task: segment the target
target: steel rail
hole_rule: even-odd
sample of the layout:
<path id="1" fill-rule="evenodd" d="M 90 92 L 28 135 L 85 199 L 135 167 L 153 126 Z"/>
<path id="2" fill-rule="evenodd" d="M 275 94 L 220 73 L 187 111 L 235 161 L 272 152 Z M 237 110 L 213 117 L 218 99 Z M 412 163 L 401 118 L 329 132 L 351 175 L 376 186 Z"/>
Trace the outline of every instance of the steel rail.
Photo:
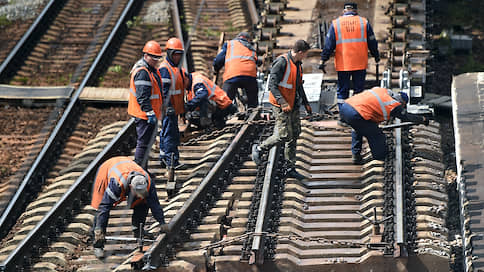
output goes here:
<path id="1" fill-rule="evenodd" d="M 395 241 L 399 247 L 399 257 L 407 256 L 406 251 L 405 226 L 405 202 L 404 204 L 405 198 L 404 178 L 403 157 L 402 142 L 402 138 L 401 127 L 397 127 L 394 132 L 395 136 L 395 163 L 394 167 L 395 189 L 395 201 Z M 396 125 L 400 124 L 400 120 L 397 117 L 395 121 Z"/>
<path id="2" fill-rule="evenodd" d="M 59 151 L 65 140 L 70 132 L 70 125 L 78 116 L 81 106 L 79 97 L 83 89 L 90 80 L 97 77 L 96 69 L 104 63 L 108 53 L 108 48 L 113 46 L 115 36 L 118 35 L 121 30 L 125 30 L 126 26 L 125 22 L 136 12 L 136 9 L 141 7 L 142 1 L 130 0 L 104 44 L 102 48 L 85 76 L 81 84 L 73 94 L 69 103 L 63 114 L 31 167 L 22 182 L 0 219 L 0 239 L 6 236 L 22 212 L 36 190 L 40 188 L 51 163 L 57 160 L 60 155 Z"/>
<path id="3" fill-rule="evenodd" d="M 207 196 L 207 194 L 213 187 L 218 179 L 222 176 L 230 162 L 238 151 L 246 137 L 248 137 L 249 132 L 252 125 L 249 123 L 245 123 L 217 162 L 207 174 L 195 191 L 190 196 L 188 200 L 184 202 L 184 204 L 168 224 L 168 229 L 167 233 L 160 235 L 152 245 L 145 253 L 142 259 L 144 268 L 149 268 L 158 267 L 161 263 L 162 256 L 166 256 L 168 247 L 179 233 L 182 227 L 187 221 L 192 213 L 197 209 Z M 255 111 L 248 118 L 249 122 L 255 119 L 259 114 L 259 111 Z"/>
<path id="4" fill-rule="evenodd" d="M 277 158 L 280 151 L 280 146 L 276 145 L 271 148 L 268 157 L 268 163 L 266 169 L 264 180 L 258 211 L 256 224 L 255 229 L 255 233 L 263 233 L 267 223 L 267 218 L 270 214 L 271 207 L 273 186 L 274 176 L 277 165 Z M 255 259 L 250 260 L 249 263 L 252 264 L 262 265 L 264 262 L 264 247 L 265 237 L 257 235 L 253 237 L 251 252 L 252 250 L 252 255 Z"/>
<path id="5" fill-rule="evenodd" d="M 0 82 L 4 83 L 13 76 L 20 66 L 20 63 L 24 61 L 28 54 L 39 39 L 46 31 L 52 20 L 62 8 L 67 0 L 51 0 L 44 8 L 37 18 L 20 40 L 15 46 L 0 66 Z"/>
<path id="6" fill-rule="evenodd" d="M 44 217 L 27 235 L 0 265 L 0 271 L 18 271 L 22 270 L 30 256 L 35 256 L 41 247 L 42 243 L 46 243 L 48 239 L 55 237 L 57 232 L 65 226 L 65 224 L 71 220 L 75 211 L 81 208 L 82 201 L 87 200 L 92 186 L 91 185 L 98 168 L 105 160 L 111 157 L 128 151 L 129 143 L 135 132 L 135 128 L 134 119 L 130 119 L 127 123 L 117 135 L 96 157 L 83 172 L 69 189 Z"/>

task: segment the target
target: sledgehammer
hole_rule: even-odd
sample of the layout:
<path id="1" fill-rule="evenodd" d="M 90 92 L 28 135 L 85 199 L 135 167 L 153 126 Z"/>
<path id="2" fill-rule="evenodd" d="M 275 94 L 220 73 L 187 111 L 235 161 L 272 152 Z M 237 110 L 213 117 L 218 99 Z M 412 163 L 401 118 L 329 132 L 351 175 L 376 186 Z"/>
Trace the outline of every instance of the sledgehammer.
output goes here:
<path id="1" fill-rule="evenodd" d="M 401 123 L 393 124 L 382 126 L 380 126 L 381 129 L 385 130 L 397 128 L 403 127 L 405 126 L 418 125 L 418 123 L 410 122 L 405 122 Z"/>

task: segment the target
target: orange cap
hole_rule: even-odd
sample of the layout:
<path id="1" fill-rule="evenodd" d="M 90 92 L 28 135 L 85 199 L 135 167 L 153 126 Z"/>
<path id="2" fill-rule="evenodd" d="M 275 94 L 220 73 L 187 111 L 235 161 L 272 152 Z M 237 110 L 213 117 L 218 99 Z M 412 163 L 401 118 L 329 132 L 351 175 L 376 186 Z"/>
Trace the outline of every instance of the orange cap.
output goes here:
<path id="1" fill-rule="evenodd" d="M 143 53 L 151 54 L 152 55 L 161 57 L 162 55 L 162 51 L 161 47 L 159 43 L 153 40 L 149 40 L 145 45 L 143 49 Z"/>

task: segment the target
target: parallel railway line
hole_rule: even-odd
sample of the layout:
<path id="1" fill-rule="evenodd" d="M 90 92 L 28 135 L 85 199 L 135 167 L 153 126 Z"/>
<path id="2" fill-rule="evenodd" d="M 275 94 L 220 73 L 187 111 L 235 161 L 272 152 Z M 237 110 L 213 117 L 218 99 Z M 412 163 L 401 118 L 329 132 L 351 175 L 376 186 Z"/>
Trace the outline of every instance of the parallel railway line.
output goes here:
<path id="1" fill-rule="evenodd" d="M 71 142 L 85 142 L 71 150 L 69 139 L 57 162 L 63 165 L 50 171 L 45 188 L 20 217 L 19 223 L 4 240 L 0 259 L 2 267 L 8 271 L 22 268 L 55 271 L 67 266 L 82 271 L 127 271 L 164 265 L 168 271 L 178 269 L 215 271 L 256 269 L 254 263 L 262 270 L 297 270 L 306 271 L 329 268 L 340 269 L 378 265 L 382 256 L 409 256 L 432 262 L 436 270 L 446 266 L 449 256 L 449 244 L 445 227 L 447 196 L 444 189 L 438 123 L 403 131 L 401 141 L 395 136 L 391 145 L 402 148 L 403 158 L 394 153 L 383 163 L 370 160 L 369 150 L 365 148 L 365 164 L 360 167 L 351 164 L 350 130 L 337 126 L 332 116 L 320 116 L 331 120 L 317 121 L 303 121 L 303 131 L 298 142 L 298 170 L 311 177 L 303 182 L 284 178 L 282 148 L 271 150 L 271 163 L 257 168 L 250 158 L 250 146 L 272 131 L 272 121 L 256 120 L 257 112 L 252 112 L 248 121 L 229 121 L 230 131 L 221 132 L 208 139 L 189 141 L 180 148 L 182 161 L 188 164 L 189 170 L 176 172 L 178 187 L 173 198 L 167 196 L 165 170 L 158 165 L 158 141 L 152 146 L 147 169 L 154 175 L 159 196 L 171 229 L 168 233 L 159 235 L 154 244 L 148 243 L 141 254 L 135 243 L 107 242 L 106 247 L 108 257 L 102 261 L 95 258 L 89 240 L 94 211 L 88 205 L 90 185 L 96 167 L 105 159 L 116 154 L 133 155 L 133 121 L 115 123 L 105 128 L 87 144 L 74 130 Z M 210 76 L 210 67 L 218 45 L 218 35 L 210 35 L 211 31 L 225 31 L 230 38 L 241 30 L 247 30 L 249 24 L 243 19 L 250 17 L 241 11 L 240 2 L 203 1 L 202 7 L 187 0 L 183 2 L 187 25 L 196 25 L 196 36 L 189 36 L 194 68 Z M 137 60 L 137 54 L 148 37 L 162 41 L 175 34 L 168 24 L 144 25 L 134 18 L 134 26 L 124 33 L 126 37 L 110 67 L 121 66 L 121 72 L 110 70 L 101 79 L 89 76 L 82 81 L 76 95 L 89 83 L 96 82 L 105 87 L 126 87 L 130 65 Z M 283 21 L 287 2 L 269 3 L 261 4 L 268 13 L 275 13 L 262 19 L 263 26 L 258 33 L 259 51 L 270 59 L 287 48 L 276 45 L 278 35 L 290 35 L 278 33 L 277 26 Z M 112 212 L 107 235 L 131 237 L 130 210 L 124 205 Z M 388 87 L 395 87 L 399 64 L 403 65 L 407 41 L 394 40 L 388 60 L 391 70 Z M 394 187 L 397 163 L 404 165 L 402 195 L 398 196 Z M 399 214 L 406 223 L 404 241 L 396 241 Z M 414 16 L 400 14 L 401 1 L 393 4 L 395 16 Z M 396 199 L 403 200 L 405 211 L 397 210 Z M 144 16 L 152 1 L 148 1 L 139 14 Z M 73 210 L 60 212 L 59 202 Z M 389 266 L 398 267 L 398 261 L 391 259 Z M 266 189 L 269 181 L 273 182 L 273 191 Z M 405 43 L 397 50 L 392 50 L 398 42 Z M 399 40 L 401 31 L 393 30 Z M 415 1 L 409 1 L 408 5 L 415 8 Z M 98 71 L 107 71 L 103 68 L 89 68 Z M 80 110 L 76 109 L 65 114 L 73 114 Z M 228 19 L 226 14 L 237 14 Z M 302 33 L 291 33 L 296 38 Z M 151 231 L 157 233 L 158 229 L 154 226 Z M 224 21 L 233 22 L 229 27 Z M 79 124 L 80 130 L 87 130 Z"/>

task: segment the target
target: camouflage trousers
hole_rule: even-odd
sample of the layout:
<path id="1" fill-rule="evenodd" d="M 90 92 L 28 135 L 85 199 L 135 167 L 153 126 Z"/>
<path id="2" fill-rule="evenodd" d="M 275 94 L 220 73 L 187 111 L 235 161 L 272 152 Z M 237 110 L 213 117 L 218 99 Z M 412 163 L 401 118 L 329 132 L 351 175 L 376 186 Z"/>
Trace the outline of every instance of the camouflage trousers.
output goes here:
<path id="1" fill-rule="evenodd" d="M 273 111 L 276 120 L 273 134 L 259 145 L 262 150 L 268 150 L 275 145 L 279 144 L 284 143 L 285 147 L 284 156 L 288 162 L 290 167 L 295 167 L 296 159 L 296 148 L 297 140 L 300 134 L 301 130 L 301 124 L 300 119 L 299 106 L 289 112 L 283 112 L 280 107 L 272 106 Z"/>

